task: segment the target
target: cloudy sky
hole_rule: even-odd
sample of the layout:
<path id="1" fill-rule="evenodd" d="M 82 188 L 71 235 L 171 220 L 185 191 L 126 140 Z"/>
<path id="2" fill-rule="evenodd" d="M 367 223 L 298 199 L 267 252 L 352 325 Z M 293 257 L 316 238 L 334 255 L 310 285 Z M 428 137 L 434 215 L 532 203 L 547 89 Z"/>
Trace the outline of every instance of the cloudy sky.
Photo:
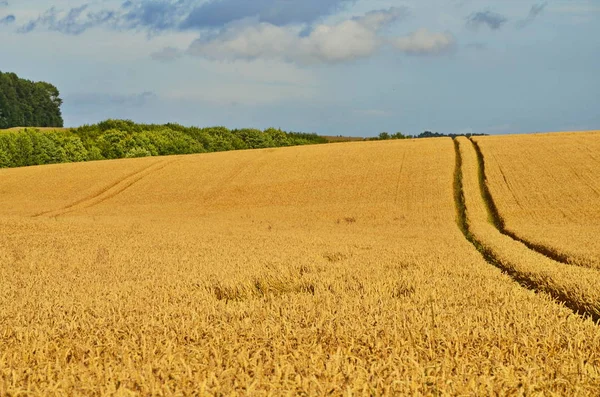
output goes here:
<path id="1" fill-rule="evenodd" d="M 146 122 L 177 122 L 187 125 L 224 125 L 230 127 L 280 127 L 287 130 L 312 131 L 324 134 L 372 136 L 382 131 L 416 133 L 428 130 L 450 133 L 465 132 L 496 133 L 600 129 L 600 0 L 155 0 L 0 0 L 0 71 L 12 71 L 25 78 L 53 82 L 61 92 L 65 122 L 69 127 L 110 118 L 126 118 Z"/>

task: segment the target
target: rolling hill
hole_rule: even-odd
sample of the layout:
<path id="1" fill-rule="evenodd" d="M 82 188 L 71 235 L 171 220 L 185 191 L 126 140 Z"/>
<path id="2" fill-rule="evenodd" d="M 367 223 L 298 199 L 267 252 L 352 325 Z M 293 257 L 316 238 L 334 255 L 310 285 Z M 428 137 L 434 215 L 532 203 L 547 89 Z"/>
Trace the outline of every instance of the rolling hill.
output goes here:
<path id="1" fill-rule="evenodd" d="M 533 164 L 543 161 L 517 152 L 533 138 L 519 137 L 444 138 L 361 142 L 38 166 L 0 170 L 0 393 L 59 394 L 275 394 L 470 395 L 550 393 L 592 395 L 600 393 L 600 329 L 594 322 L 599 301 L 595 291 L 598 270 L 559 263 L 501 232 L 490 216 L 488 189 L 511 231 L 540 230 L 538 219 L 512 209 L 504 184 L 521 189 L 517 194 L 528 197 L 537 191 L 525 191 L 527 176 L 514 171 L 502 182 L 496 172 L 516 162 Z M 586 135 L 556 134 L 539 140 L 577 152 Z M 583 156 L 562 156 L 552 167 L 590 168 L 585 175 L 593 175 L 600 166 Z M 598 208 L 591 196 L 575 203 L 584 213 Z M 577 230 L 578 218 L 573 214 L 562 223 L 565 229 Z M 564 186 L 583 180 L 597 188 L 597 180 L 586 177 L 576 182 L 567 176 L 560 180 Z M 537 198 L 536 215 L 555 205 Z M 486 168 L 481 168 L 473 141 L 480 145 Z M 554 188 L 543 178 L 549 193 Z M 595 258 L 579 249 L 584 258 Z"/>

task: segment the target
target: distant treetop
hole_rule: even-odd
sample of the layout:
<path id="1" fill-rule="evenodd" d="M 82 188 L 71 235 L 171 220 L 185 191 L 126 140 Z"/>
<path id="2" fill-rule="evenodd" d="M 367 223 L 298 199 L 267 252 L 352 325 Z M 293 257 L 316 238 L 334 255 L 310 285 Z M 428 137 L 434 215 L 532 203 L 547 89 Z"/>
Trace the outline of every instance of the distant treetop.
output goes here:
<path id="1" fill-rule="evenodd" d="M 15 73 L 4 73 L 0 71 L 0 129 L 4 129 L 14 127 L 63 127 L 63 121 L 60 108 L 62 102 L 58 89 L 52 84 L 45 82 L 35 82 L 19 78 Z"/>

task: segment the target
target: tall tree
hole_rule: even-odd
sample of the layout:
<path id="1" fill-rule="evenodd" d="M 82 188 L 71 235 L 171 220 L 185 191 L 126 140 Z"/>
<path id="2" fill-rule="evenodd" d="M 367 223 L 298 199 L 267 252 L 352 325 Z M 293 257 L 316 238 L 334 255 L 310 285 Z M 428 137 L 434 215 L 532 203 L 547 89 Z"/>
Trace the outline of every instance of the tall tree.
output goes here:
<path id="1" fill-rule="evenodd" d="M 63 127 L 63 121 L 60 107 L 62 104 L 59 91 L 54 85 L 46 82 L 36 82 L 19 78 L 15 73 L 4 73 L 0 71 L 0 129 L 4 128 L 37 126 L 38 127 Z"/>

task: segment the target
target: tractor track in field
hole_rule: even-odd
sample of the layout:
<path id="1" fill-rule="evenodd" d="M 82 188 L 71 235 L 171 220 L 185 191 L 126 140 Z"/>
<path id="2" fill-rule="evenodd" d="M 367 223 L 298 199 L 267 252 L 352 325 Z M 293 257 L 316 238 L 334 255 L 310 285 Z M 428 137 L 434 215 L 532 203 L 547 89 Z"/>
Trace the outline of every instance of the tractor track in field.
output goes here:
<path id="1" fill-rule="evenodd" d="M 42 217 L 57 217 L 78 210 L 92 207 L 108 200 L 116 196 L 125 191 L 150 174 L 164 168 L 176 160 L 162 160 L 154 163 L 124 177 L 105 187 L 92 195 L 83 198 L 61 208 L 38 213 L 32 216 L 33 218 Z"/>
<path id="2" fill-rule="evenodd" d="M 541 244 L 535 243 L 523 238 L 506 228 L 505 222 L 499 211 L 491 193 L 485 171 L 485 160 L 482 152 L 478 144 L 471 138 L 469 138 L 476 152 L 478 161 L 478 170 L 481 193 L 491 218 L 493 224 L 499 232 L 523 244 L 528 248 L 555 261 L 565 264 L 574 265 L 569 259 L 569 256 L 554 249 Z"/>
<path id="3" fill-rule="evenodd" d="M 234 166 L 233 168 L 223 180 L 215 187 L 206 192 L 202 198 L 203 203 L 213 203 L 217 202 L 219 198 L 225 191 L 229 187 L 242 175 L 251 171 L 258 172 L 265 166 L 264 160 L 267 153 L 263 153 L 257 158 L 242 162 Z"/>
<path id="4" fill-rule="evenodd" d="M 489 248 L 476 236 L 471 231 L 466 211 L 467 211 L 463 186 L 462 156 L 460 150 L 459 143 L 454 137 L 453 141 L 455 150 L 456 161 L 454 179 L 454 194 L 457 216 L 457 223 L 459 228 L 465 237 L 483 257 L 485 261 L 499 269 L 506 274 L 523 287 L 536 292 L 544 292 L 551 296 L 556 302 L 563 305 L 568 308 L 576 314 L 584 318 L 589 318 L 597 324 L 600 324 L 600 313 L 592 308 L 577 302 L 568 294 L 555 288 L 549 288 L 541 283 L 532 276 L 509 267 L 502 263 L 498 256 Z M 493 214 L 489 204 L 484 195 L 484 186 L 480 177 L 480 186 L 482 193 L 482 197 L 489 214 Z M 519 244 L 519 240 L 512 240 Z M 478 167 L 481 172 L 481 167 Z"/>
<path id="5" fill-rule="evenodd" d="M 400 188 L 401 178 L 406 158 L 406 154 L 407 150 L 405 149 L 403 152 L 400 168 L 398 172 L 398 175 L 396 183 L 394 199 L 394 204 L 398 204 L 398 199 L 400 195 Z"/>

